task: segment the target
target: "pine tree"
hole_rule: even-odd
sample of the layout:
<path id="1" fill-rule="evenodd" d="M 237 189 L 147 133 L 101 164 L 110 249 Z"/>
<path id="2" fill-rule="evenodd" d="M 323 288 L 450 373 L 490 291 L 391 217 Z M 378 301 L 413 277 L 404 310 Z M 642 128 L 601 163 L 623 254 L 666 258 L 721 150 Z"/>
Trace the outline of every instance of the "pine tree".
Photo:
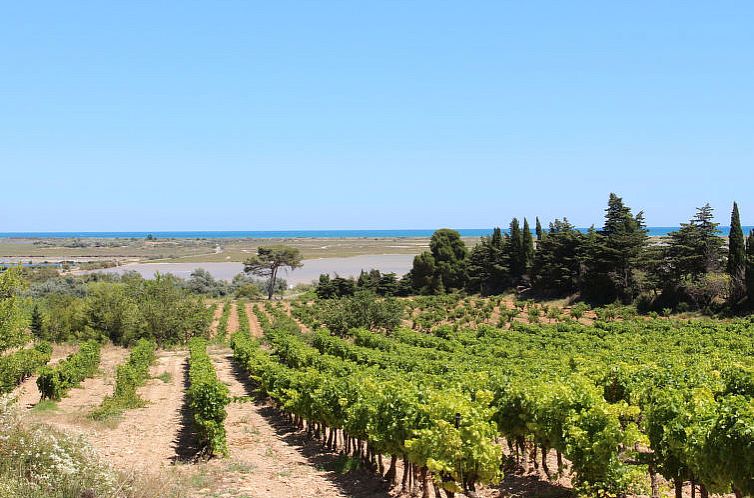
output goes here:
<path id="1" fill-rule="evenodd" d="M 731 280 L 731 302 L 736 303 L 744 297 L 746 293 L 746 247 L 743 232 L 741 226 L 738 205 L 734 201 L 731 217 L 730 231 L 728 241 L 728 251 L 727 272 L 730 276 Z"/>
<path id="2" fill-rule="evenodd" d="M 538 217 L 536 217 L 535 222 L 535 229 L 537 242 L 541 240 L 543 235 L 542 227 L 540 221 Z"/>
<path id="3" fill-rule="evenodd" d="M 608 302 L 618 299 L 628 303 L 635 296 L 638 290 L 636 275 L 647 245 L 647 232 L 642 211 L 633 216 L 630 208 L 624 204 L 622 199 L 612 192 L 609 197 L 604 226 L 602 230 L 587 237 L 584 260 L 587 267 L 583 290 L 589 299 Z"/>
<path id="4" fill-rule="evenodd" d="M 523 230 L 522 235 L 522 239 L 524 259 L 524 268 L 526 274 L 530 270 L 533 263 L 535 250 L 534 245 L 532 234 L 528 223 L 528 219 L 524 218 Z"/>
<path id="5" fill-rule="evenodd" d="M 666 258 L 670 267 L 669 275 L 674 281 L 678 282 L 685 278 L 696 280 L 708 273 L 719 271 L 724 257 L 723 247 L 724 241 L 720 237 L 719 224 L 714 222 L 714 212 L 709 204 L 705 204 L 702 208 L 697 208 L 697 212 L 688 223 L 682 223 L 679 231 L 669 233 L 670 240 L 666 250 Z"/>

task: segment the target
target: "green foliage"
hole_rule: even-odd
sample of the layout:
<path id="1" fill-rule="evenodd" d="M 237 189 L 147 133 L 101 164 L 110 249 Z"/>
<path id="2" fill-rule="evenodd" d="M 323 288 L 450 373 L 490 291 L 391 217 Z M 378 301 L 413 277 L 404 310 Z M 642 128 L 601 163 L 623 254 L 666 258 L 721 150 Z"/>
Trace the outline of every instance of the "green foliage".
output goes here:
<path id="1" fill-rule="evenodd" d="M 728 247 L 727 272 L 730 277 L 731 301 L 735 304 L 746 296 L 746 281 L 745 277 L 746 269 L 746 246 L 743 233 L 741 226 L 738 205 L 734 201 L 731 216 L 730 230 L 728 240 Z"/>
<path id="2" fill-rule="evenodd" d="M 754 303 L 754 230 L 751 230 L 747 238 L 746 247 L 746 261 L 745 272 L 746 290 L 750 306 Z"/>
<path id="3" fill-rule="evenodd" d="M 227 456 L 228 453 L 224 421 L 227 416 L 226 407 L 230 401 L 228 388 L 218 379 L 211 359 L 206 350 L 207 342 L 201 338 L 194 338 L 189 341 L 189 386 L 187 394 L 200 442 L 210 456 Z"/>
<path id="4" fill-rule="evenodd" d="M 96 420 L 103 420 L 120 414 L 127 409 L 143 406 L 143 402 L 137 395 L 137 388 L 144 384 L 149 376 L 149 368 L 155 359 L 156 344 L 152 341 L 140 339 L 133 348 L 126 362 L 116 368 L 116 382 L 113 396 L 106 397 L 98 408 L 91 413 L 90 417 Z"/>
<path id="5" fill-rule="evenodd" d="M 302 256 L 298 248 L 281 245 L 274 246 L 262 246 L 258 247 L 256 255 L 248 259 L 244 262 L 244 271 L 249 274 L 267 278 L 269 279 L 268 292 L 268 299 L 272 299 L 278 272 L 280 268 L 289 268 L 293 270 L 302 266 Z"/>
<path id="6" fill-rule="evenodd" d="M 52 349 L 49 343 L 42 342 L 35 345 L 33 348 L 25 349 L 9 354 L 0 357 L 0 395 L 4 394 L 9 392 L 26 379 L 35 373 L 37 369 L 47 364 L 50 360 Z"/>
<path id="7" fill-rule="evenodd" d="M 550 224 L 549 233 L 538 242 L 533 264 L 533 288 L 542 295 L 566 295 L 576 292 L 580 286 L 581 256 L 584 249 L 585 237 L 569 223 L 567 219 L 557 220 Z"/>
<path id="8" fill-rule="evenodd" d="M 37 384 L 42 399 L 60 400 L 71 388 L 75 387 L 86 378 L 91 377 L 97 372 L 100 359 L 100 344 L 94 340 L 81 344 L 78 352 L 72 354 L 52 367 L 46 366 L 41 368 L 37 380 Z"/>
<path id="9" fill-rule="evenodd" d="M 18 266 L 4 270 L 0 269 L 0 353 L 10 348 L 22 346 L 27 343 L 29 338 L 25 328 L 27 324 L 27 318 L 24 312 L 22 301 L 19 295 L 25 284 Z"/>
<path id="10" fill-rule="evenodd" d="M 359 291 L 352 296 L 335 300 L 323 301 L 320 309 L 322 323 L 336 334 L 343 335 L 347 334 L 349 330 L 356 328 L 367 328 L 373 330 L 380 330 L 391 331 L 399 325 L 403 310 L 401 303 L 393 298 L 381 298 L 368 291 Z"/>
<path id="11" fill-rule="evenodd" d="M 430 250 L 415 257 L 411 275 L 412 285 L 416 292 L 423 294 L 437 294 L 463 288 L 466 284 L 466 273 L 465 262 L 467 254 L 467 249 L 458 232 L 451 229 L 440 229 L 434 232 L 430 240 Z"/>

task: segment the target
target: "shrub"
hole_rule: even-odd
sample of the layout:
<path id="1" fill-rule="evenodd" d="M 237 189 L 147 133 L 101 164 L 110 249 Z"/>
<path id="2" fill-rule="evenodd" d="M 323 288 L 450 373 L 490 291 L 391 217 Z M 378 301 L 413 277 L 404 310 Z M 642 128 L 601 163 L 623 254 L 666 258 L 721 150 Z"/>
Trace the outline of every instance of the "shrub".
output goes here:
<path id="1" fill-rule="evenodd" d="M 86 378 L 93 376 L 96 372 L 100 361 L 100 344 L 94 341 L 90 341 L 81 345 L 79 351 L 69 356 L 54 367 L 43 367 L 40 372 L 37 383 L 42 399 L 60 400 L 71 388 L 76 386 Z"/>
<path id="2" fill-rule="evenodd" d="M 34 348 L 21 350 L 9 355 L 0 357 L 0 394 L 9 392 L 31 375 L 40 367 L 48 363 L 51 356 L 52 348 L 49 343 L 43 342 L 37 344 Z"/>
<path id="3" fill-rule="evenodd" d="M 212 361 L 206 351 L 207 344 L 206 340 L 199 338 L 189 340 L 189 387 L 187 393 L 195 424 L 200 441 L 210 456 L 227 456 L 228 452 L 224 425 L 224 421 L 227 415 L 226 407 L 230 400 L 228 388 L 218 380 Z"/>

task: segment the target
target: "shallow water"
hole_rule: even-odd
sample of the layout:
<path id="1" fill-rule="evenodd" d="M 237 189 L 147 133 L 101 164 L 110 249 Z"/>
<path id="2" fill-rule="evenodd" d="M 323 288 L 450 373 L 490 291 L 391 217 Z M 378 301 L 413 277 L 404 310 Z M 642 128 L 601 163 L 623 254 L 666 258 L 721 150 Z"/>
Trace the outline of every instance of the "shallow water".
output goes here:
<path id="1" fill-rule="evenodd" d="M 310 282 L 318 279 L 320 274 L 327 273 L 333 276 L 338 275 L 343 277 L 358 276 L 361 270 L 379 269 L 383 273 L 393 272 L 400 276 L 408 272 L 411 268 L 414 256 L 401 254 L 387 254 L 383 255 L 365 255 L 350 257 L 310 259 L 303 261 L 303 267 L 292 271 L 283 271 L 280 276 L 285 279 L 291 285 Z M 146 263 L 128 264 L 118 267 L 88 272 L 119 273 L 130 271 L 136 271 L 146 278 L 153 278 L 156 272 L 164 273 L 170 273 L 183 278 L 188 278 L 191 272 L 199 267 L 205 269 L 217 279 L 230 280 L 237 274 L 243 271 L 243 264 L 238 262 L 205 262 L 201 263 Z"/>

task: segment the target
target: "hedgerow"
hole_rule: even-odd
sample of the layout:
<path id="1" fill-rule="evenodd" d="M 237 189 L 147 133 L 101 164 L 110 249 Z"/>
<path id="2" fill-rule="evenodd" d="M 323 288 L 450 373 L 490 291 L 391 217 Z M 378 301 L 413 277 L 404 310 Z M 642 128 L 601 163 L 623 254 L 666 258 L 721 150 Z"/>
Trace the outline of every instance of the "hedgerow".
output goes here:
<path id="1" fill-rule="evenodd" d="M 227 387 L 218 380 L 213 364 L 206 350 L 207 341 L 201 338 L 194 338 L 189 341 L 189 386 L 187 393 L 200 443 L 204 448 L 209 456 L 227 456 L 228 452 L 224 422 L 227 415 L 226 407 L 230 401 L 229 391 Z"/>
<path id="2" fill-rule="evenodd" d="M 100 345 L 95 341 L 89 341 L 82 344 L 78 352 L 70 355 L 53 367 L 46 366 L 41 369 L 37 382 L 42 399 L 60 400 L 71 388 L 77 386 L 80 382 L 96 373 L 100 360 Z"/>

